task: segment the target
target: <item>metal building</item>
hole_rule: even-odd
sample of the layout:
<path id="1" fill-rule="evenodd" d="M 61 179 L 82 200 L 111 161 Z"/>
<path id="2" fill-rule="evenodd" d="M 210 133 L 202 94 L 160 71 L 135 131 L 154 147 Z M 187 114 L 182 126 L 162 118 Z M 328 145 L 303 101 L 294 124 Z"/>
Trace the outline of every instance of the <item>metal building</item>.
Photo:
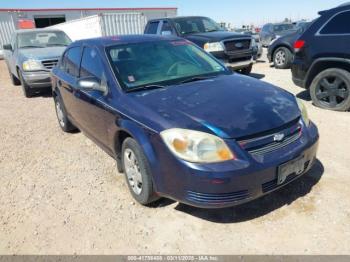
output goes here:
<path id="1" fill-rule="evenodd" d="M 70 9 L 0 9 L 0 52 L 4 44 L 9 43 L 13 31 L 29 24 L 28 22 L 33 24 L 37 28 L 41 28 L 51 26 L 60 23 L 78 19 L 103 13 L 138 13 L 144 16 L 146 20 L 164 17 L 173 17 L 177 15 L 177 8 L 169 7 L 162 8 L 162 7 L 156 8 L 84 8 L 80 9 L 76 8 Z"/>

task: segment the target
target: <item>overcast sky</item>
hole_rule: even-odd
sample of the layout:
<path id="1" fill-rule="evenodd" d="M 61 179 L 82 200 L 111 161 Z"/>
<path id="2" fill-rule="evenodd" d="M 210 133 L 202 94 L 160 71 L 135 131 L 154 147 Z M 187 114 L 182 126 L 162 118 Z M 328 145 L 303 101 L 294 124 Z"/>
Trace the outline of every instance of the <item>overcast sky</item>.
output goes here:
<path id="1" fill-rule="evenodd" d="M 290 18 L 297 20 L 304 18 L 309 19 L 316 18 L 318 11 L 331 8 L 340 5 L 348 0 L 295 0 L 291 1 L 287 0 L 175 0 L 171 1 L 159 0 L 89 0 L 25 0 L 0 0 L 0 8 L 64 8 L 111 7 L 179 7 L 178 15 L 201 15 L 208 16 L 219 22 L 229 22 L 237 26 L 244 24 L 252 24 L 260 25 L 267 22 L 275 22 L 283 20 L 285 18 Z"/>

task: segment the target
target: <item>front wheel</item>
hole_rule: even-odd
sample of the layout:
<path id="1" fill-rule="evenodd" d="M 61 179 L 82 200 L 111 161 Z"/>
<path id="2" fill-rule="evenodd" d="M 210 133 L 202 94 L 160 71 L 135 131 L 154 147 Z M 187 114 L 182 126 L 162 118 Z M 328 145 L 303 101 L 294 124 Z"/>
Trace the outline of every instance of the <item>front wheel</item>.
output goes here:
<path id="1" fill-rule="evenodd" d="M 18 74 L 20 79 L 19 79 L 21 84 L 23 93 L 25 97 L 29 98 L 33 96 L 34 94 L 33 90 L 30 87 L 25 81 L 24 79 L 21 71 L 19 71 Z"/>
<path id="2" fill-rule="evenodd" d="M 143 205 L 147 205 L 157 200 L 158 198 L 155 194 L 153 185 L 151 172 L 146 158 L 139 145 L 135 140 L 131 138 L 127 138 L 123 143 L 122 148 L 122 163 L 125 175 L 129 189 L 134 199 L 139 203 Z"/>
<path id="3" fill-rule="evenodd" d="M 336 68 L 332 68 L 323 71 L 316 76 L 312 82 L 310 89 L 310 95 L 313 101 L 314 105 L 326 109 L 337 111 L 348 111 L 350 108 L 350 73 L 345 70 Z"/>
<path id="4" fill-rule="evenodd" d="M 251 73 L 253 66 L 251 63 L 248 67 L 241 69 L 239 71 L 241 74 L 248 75 Z"/>

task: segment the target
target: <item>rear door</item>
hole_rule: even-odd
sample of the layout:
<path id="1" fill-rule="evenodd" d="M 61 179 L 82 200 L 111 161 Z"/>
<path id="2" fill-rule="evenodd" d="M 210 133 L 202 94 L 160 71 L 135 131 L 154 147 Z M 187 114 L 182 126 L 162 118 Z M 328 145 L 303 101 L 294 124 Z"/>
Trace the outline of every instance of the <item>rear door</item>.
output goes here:
<path id="1" fill-rule="evenodd" d="M 61 96 L 63 100 L 64 105 L 67 111 L 67 113 L 72 120 L 79 125 L 80 121 L 78 112 L 75 101 L 74 94 L 77 87 L 77 80 L 79 73 L 79 66 L 81 58 L 81 46 L 75 46 L 67 49 L 62 58 L 61 62 L 59 66 L 60 70 L 57 71 L 57 87 L 59 88 Z"/>

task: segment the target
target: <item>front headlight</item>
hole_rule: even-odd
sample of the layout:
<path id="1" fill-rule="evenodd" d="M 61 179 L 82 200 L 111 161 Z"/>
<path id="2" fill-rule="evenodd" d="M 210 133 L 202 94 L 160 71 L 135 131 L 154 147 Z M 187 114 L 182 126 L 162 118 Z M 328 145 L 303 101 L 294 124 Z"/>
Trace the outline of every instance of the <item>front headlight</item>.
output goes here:
<path id="1" fill-rule="evenodd" d="M 41 62 L 36 60 L 28 60 L 24 62 L 23 61 L 22 67 L 24 71 L 30 71 L 41 70 L 42 68 Z"/>
<path id="2" fill-rule="evenodd" d="M 226 161 L 235 159 L 234 155 L 222 139 L 213 135 L 206 133 L 197 131 L 182 129 L 176 129 L 169 129 L 162 132 L 160 134 L 165 143 L 172 153 L 179 158 L 190 162 L 197 163 L 214 163 Z"/>
<path id="3" fill-rule="evenodd" d="M 299 108 L 301 112 L 301 115 L 303 120 L 307 127 L 308 125 L 309 127 L 310 121 L 307 110 L 304 104 L 301 100 L 297 98 L 297 103 Z"/>
<path id="4" fill-rule="evenodd" d="M 224 51 L 224 48 L 222 43 L 218 42 L 213 42 L 215 43 L 206 43 L 204 46 L 204 50 L 208 52 L 215 52 Z"/>

